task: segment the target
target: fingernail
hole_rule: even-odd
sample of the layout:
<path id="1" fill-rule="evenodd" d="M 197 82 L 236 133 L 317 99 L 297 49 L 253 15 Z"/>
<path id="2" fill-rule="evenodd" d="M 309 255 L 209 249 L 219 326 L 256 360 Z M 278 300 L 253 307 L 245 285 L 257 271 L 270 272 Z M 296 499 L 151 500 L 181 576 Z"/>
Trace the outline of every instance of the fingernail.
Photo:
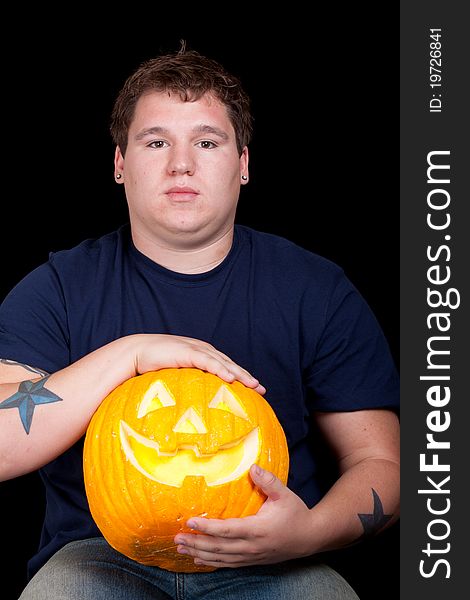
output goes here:
<path id="1" fill-rule="evenodd" d="M 197 529 L 197 523 L 195 521 L 191 520 L 190 520 L 188 521 L 187 522 L 187 526 L 191 528 L 192 529 Z"/>
<path id="2" fill-rule="evenodd" d="M 183 547 L 178 547 L 177 552 L 181 554 L 187 554 L 189 553 L 187 549 Z"/>
<path id="3" fill-rule="evenodd" d="M 264 471 L 259 465 L 255 464 L 253 466 L 254 471 L 257 476 L 262 476 L 264 472 Z"/>

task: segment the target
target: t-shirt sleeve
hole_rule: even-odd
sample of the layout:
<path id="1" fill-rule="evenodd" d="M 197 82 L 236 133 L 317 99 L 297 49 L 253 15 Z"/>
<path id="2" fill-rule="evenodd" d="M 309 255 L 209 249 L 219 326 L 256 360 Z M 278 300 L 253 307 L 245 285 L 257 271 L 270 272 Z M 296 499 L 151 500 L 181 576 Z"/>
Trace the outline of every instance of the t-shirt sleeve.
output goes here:
<path id="1" fill-rule="evenodd" d="M 341 271 L 325 305 L 322 330 L 306 370 L 306 383 L 309 393 L 310 409 L 318 411 L 348 411 L 377 408 L 387 408 L 398 411 L 399 401 L 399 381 L 397 371 L 386 339 L 371 309 L 353 285 Z"/>
<path id="2" fill-rule="evenodd" d="M 45 370 L 51 373 L 67 366 L 70 362 L 69 341 L 66 308 L 59 278 L 50 261 L 35 269 L 14 287 L 0 306 L 0 358 L 12 360 Z"/>

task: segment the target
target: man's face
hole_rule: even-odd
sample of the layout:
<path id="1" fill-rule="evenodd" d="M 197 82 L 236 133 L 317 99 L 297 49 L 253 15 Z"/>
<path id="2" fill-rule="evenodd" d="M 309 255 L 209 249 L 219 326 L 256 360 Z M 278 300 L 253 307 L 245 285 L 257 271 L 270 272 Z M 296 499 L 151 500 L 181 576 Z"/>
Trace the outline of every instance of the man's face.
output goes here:
<path id="1" fill-rule="evenodd" d="M 137 103 L 134 118 L 129 129 L 127 150 L 124 158 L 117 147 L 115 162 L 116 170 L 122 172 L 134 235 L 173 247 L 192 248 L 215 241 L 232 228 L 240 189 L 241 175 L 248 173 L 248 152 L 246 147 L 240 157 L 238 153 L 234 130 L 224 105 L 209 94 L 194 102 L 184 102 L 175 94 L 152 92 L 141 97 Z"/>

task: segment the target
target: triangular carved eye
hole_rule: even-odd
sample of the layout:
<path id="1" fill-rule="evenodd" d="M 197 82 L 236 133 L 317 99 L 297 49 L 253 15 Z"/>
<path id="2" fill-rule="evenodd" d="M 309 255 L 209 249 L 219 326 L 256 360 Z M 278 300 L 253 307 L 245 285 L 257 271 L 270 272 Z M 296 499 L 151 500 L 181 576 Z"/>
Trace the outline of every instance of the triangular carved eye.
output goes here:
<path id="1" fill-rule="evenodd" d="M 157 380 L 147 390 L 140 404 L 137 417 L 141 418 L 151 412 L 164 407 L 176 405 L 175 399 L 163 381 Z"/>
<path id="2" fill-rule="evenodd" d="M 210 402 L 208 406 L 210 408 L 214 408 L 224 410 L 244 419 L 249 420 L 248 416 L 241 403 L 234 393 L 226 386 L 222 385 L 218 390 L 216 394 Z"/>
<path id="3" fill-rule="evenodd" d="M 200 433 L 204 434 L 207 433 L 207 429 L 201 417 L 196 410 L 192 406 L 186 410 L 172 430 L 177 433 L 188 433 L 195 434 Z"/>

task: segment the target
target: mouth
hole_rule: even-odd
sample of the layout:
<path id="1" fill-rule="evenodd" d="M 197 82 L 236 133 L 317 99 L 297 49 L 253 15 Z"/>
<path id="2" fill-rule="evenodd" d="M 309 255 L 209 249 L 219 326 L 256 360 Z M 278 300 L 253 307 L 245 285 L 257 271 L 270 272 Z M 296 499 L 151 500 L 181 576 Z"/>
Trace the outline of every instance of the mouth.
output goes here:
<path id="1" fill-rule="evenodd" d="M 184 480 L 187 476 L 204 477 L 207 486 L 214 486 L 223 484 L 241 477 L 257 459 L 260 451 L 260 441 L 259 428 L 253 429 L 249 434 L 238 440 L 220 447 L 216 453 L 208 455 L 201 454 L 197 446 L 185 446 L 177 448 L 173 454 L 164 453 L 160 452 L 158 443 L 139 434 L 126 423 L 121 420 L 120 425 L 120 436 L 122 448 L 127 458 L 135 468 L 148 478 L 159 483 L 175 487 L 182 487 Z"/>
<path id="2" fill-rule="evenodd" d="M 165 192 L 168 197 L 172 200 L 177 201 L 192 201 L 198 196 L 199 192 L 191 187 L 183 186 L 174 186 Z"/>

